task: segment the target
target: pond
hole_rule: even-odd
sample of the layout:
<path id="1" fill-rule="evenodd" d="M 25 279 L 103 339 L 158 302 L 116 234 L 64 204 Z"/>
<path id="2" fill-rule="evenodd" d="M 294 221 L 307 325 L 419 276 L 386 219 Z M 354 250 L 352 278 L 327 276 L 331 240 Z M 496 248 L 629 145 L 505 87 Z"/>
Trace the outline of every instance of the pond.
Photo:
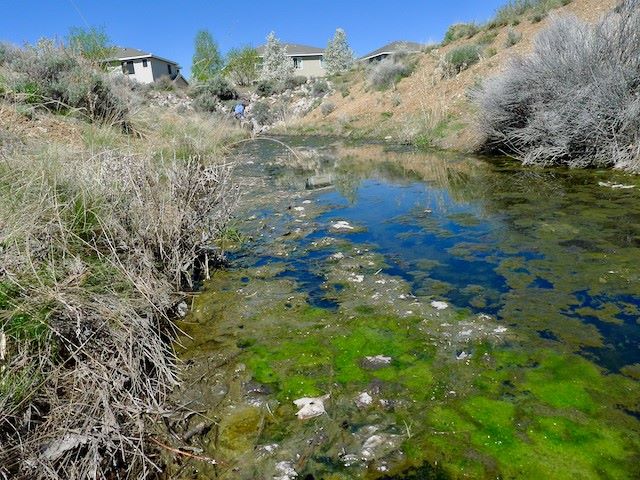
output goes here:
<path id="1" fill-rule="evenodd" d="M 295 155 L 278 143 L 259 141 L 239 151 L 237 177 L 243 192 L 237 216 L 221 243 L 230 260 L 228 268 L 214 272 L 180 326 L 185 333 L 176 348 L 186 367 L 179 399 L 211 423 L 212 428 L 192 445 L 220 463 L 216 466 L 187 462 L 174 474 L 178 478 L 261 479 L 592 478 L 640 478 L 640 180 L 616 172 L 530 169 L 511 161 L 421 152 L 380 144 L 360 144 L 314 138 L 288 138 Z M 319 190 L 306 188 L 308 180 L 332 184 Z"/>

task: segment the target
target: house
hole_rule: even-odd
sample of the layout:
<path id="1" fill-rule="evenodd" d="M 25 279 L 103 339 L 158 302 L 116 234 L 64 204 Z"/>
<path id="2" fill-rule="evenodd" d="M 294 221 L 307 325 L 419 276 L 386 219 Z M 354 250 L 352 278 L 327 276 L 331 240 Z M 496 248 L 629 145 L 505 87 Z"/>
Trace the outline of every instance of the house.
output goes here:
<path id="1" fill-rule="evenodd" d="M 415 42 L 403 41 L 394 41 L 384 46 L 365 55 L 358 60 L 368 62 L 374 62 L 379 61 L 397 52 L 402 51 L 412 53 L 420 52 L 424 45 Z"/>
<path id="2" fill-rule="evenodd" d="M 324 49 L 320 48 L 303 45 L 287 43 L 283 43 L 287 56 L 292 60 L 295 70 L 295 74 L 309 78 L 314 77 L 322 77 L 326 75 L 325 69 L 323 63 Z M 264 44 L 256 49 L 259 57 L 263 59 L 265 48 Z"/>
<path id="3" fill-rule="evenodd" d="M 113 74 L 123 74 L 131 79 L 145 84 L 149 84 L 155 82 L 164 77 L 169 77 L 178 86 L 188 86 L 188 81 L 181 75 L 179 66 L 177 63 L 159 56 L 133 48 L 127 48 L 117 47 L 111 52 L 111 57 L 103 60 Z"/>

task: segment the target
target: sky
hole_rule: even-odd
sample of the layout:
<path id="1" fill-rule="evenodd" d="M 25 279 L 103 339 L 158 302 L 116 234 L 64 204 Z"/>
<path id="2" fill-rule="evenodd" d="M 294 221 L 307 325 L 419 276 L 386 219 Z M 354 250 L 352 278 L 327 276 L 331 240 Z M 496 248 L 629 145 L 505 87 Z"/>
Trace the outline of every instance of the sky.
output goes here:
<path id="1" fill-rule="evenodd" d="M 162 0 L 0 0 L 0 41 L 16 44 L 32 43 L 43 37 L 65 39 L 70 27 L 82 27 L 95 26 L 104 28 L 113 45 L 137 48 L 179 62 L 184 76 L 189 76 L 195 33 L 202 28 L 210 31 L 224 54 L 231 48 L 249 45 L 256 47 L 264 43 L 267 34 L 273 30 L 281 41 L 308 45 L 324 48 L 338 26 L 346 31 L 350 45 L 357 55 L 361 56 L 392 41 L 401 40 L 421 42 L 440 41 L 449 25 L 459 22 L 482 21 L 489 19 L 506 0 L 355 0 L 244 1 Z"/>

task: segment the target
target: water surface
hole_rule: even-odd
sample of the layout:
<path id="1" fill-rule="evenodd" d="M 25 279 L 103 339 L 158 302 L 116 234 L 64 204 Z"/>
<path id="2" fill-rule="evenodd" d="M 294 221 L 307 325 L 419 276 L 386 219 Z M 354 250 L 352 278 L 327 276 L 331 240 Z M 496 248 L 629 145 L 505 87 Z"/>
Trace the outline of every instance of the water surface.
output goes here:
<path id="1" fill-rule="evenodd" d="M 187 363 L 184 396 L 217 422 L 198 446 L 222 463 L 218 468 L 197 466 L 204 478 L 300 478 L 314 479 L 393 478 L 637 478 L 640 474 L 639 400 L 640 396 L 640 293 L 638 289 L 640 250 L 640 181 L 614 172 L 525 169 L 510 161 L 421 153 L 380 145 L 351 145 L 319 139 L 288 139 L 298 156 L 264 141 L 240 151 L 238 177 L 244 192 L 238 217 L 224 243 L 233 267 L 212 276 L 182 327 L 191 338 L 183 338 L 182 356 Z M 293 399 L 325 396 L 326 415 L 299 421 Z M 305 190 L 305 179 L 318 174 L 332 174 L 334 187 L 313 191 Z"/>

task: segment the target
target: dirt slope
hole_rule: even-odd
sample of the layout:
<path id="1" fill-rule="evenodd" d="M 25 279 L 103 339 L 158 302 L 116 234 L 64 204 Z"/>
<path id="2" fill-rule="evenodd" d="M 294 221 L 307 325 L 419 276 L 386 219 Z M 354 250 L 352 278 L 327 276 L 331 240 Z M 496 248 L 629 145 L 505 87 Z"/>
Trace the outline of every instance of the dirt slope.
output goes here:
<path id="1" fill-rule="evenodd" d="M 476 145 L 477 137 L 473 127 L 473 110 L 466 97 L 468 90 L 477 82 L 500 71 L 511 56 L 525 53 L 530 50 L 536 34 L 548 24 L 553 15 L 572 14 L 590 22 L 596 21 L 616 4 L 616 0 L 575 0 L 566 6 L 553 11 L 551 15 L 536 24 L 525 18 L 518 26 L 497 28 L 498 34 L 487 47 L 495 50 L 495 55 L 488 57 L 452 78 L 443 79 L 438 66 L 441 57 L 450 50 L 465 44 L 476 44 L 483 31 L 468 39 L 457 40 L 444 47 L 420 54 L 417 67 L 412 75 L 402 80 L 393 88 L 383 91 L 377 91 L 367 86 L 364 70 L 354 74 L 355 78 L 348 83 L 348 97 L 338 91 L 327 100 L 335 105 L 335 110 L 325 117 L 319 108 L 290 126 L 296 129 L 329 133 L 382 137 L 391 137 L 395 140 L 412 141 L 424 131 L 438 129 L 432 143 L 443 148 L 463 150 L 470 150 Z M 505 45 L 509 27 L 522 35 L 521 41 L 510 48 Z"/>

